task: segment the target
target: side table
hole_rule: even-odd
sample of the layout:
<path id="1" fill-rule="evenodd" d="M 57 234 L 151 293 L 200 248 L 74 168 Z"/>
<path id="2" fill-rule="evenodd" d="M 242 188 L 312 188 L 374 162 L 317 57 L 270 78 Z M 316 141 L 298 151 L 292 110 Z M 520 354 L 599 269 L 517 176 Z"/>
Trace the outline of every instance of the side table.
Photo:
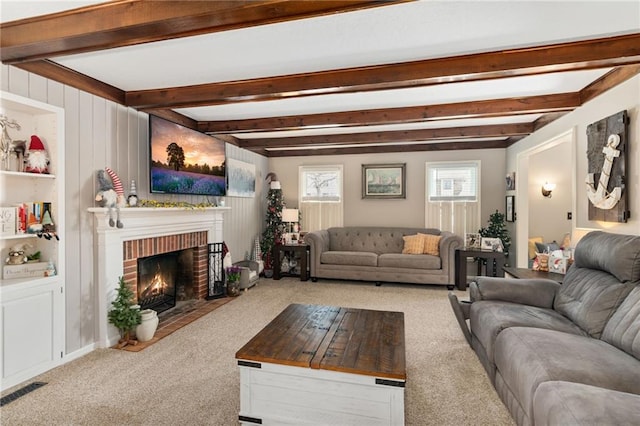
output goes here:
<path id="1" fill-rule="evenodd" d="M 545 271 L 536 271 L 529 269 L 523 268 L 507 267 L 502 268 L 506 274 L 512 277 L 519 279 L 541 278 L 550 279 L 559 283 L 560 285 L 563 282 L 565 275 L 557 273 Z"/>
<path id="2" fill-rule="evenodd" d="M 273 249 L 273 280 L 279 280 L 283 276 L 292 276 L 298 274 L 286 273 L 281 272 L 281 265 L 282 257 L 286 256 L 287 253 L 293 253 L 293 257 L 299 262 L 300 268 L 300 272 L 299 276 L 301 281 L 307 281 L 309 277 L 308 268 L 308 261 L 310 246 L 305 244 L 293 244 L 289 245 L 275 245 Z"/>
<path id="3" fill-rule="evenodd" d="M 496 252 L 487 250 L 469 249 L 455 249 L 455 281 L 456 287 L 460 290 L 466 290 L 467 286 L 466 280 L 467 276 L 467 258 L 470 257 L 483 259 L 487 260 L 487 269 L 486 274 L 489 276 L 504 277 L 504 269 L 505 257 L 503 252 Z M 477 274 L 482 275 L 482 265 L 479 261 Z"/>

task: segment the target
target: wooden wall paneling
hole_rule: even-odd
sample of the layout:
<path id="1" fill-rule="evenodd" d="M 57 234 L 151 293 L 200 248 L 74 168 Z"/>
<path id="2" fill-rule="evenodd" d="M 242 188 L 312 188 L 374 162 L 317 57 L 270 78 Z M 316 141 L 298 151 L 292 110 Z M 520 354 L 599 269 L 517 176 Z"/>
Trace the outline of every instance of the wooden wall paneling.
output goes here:
<path id="1" fill-rule="evenodd" d="M 117 105 L 116 132 L 116 138 L 111 142 L 115 143 L 115 150 L 116 156 L 111 163 L 106 165 L 111 168 L 112 168 L 121 179 L 123 183 L 127 181 L 128 174 L 129 154 L 129 112 L 127 107 L 121 105 Z"/>
<path id="2" fill-rule="evenodd" d="M 149 156 L 148 133 L 148 115 L 144 113 L 138 113 L 138 134 L 137 138 L 138 142 L 138 155 L 139 163 L 137 169 L 136 186 L 139 199 L 140 198 L 148 199 L 149 189 Z"/>
<path id="3" fill-rule="evenodd" d="M 35 74 L 29 73 L 28 82 L 29 80 L 29 98 L 36 100 L 43 102 L 47 102 L 47 79 Z"/>
<path id="4" fill-rule="evenodd" d="M 14 67 L 11 67 L 9 72 L 8 81 L 8 90 L 12 93 L 27 97 L 29 97 L 29 92 L 28 94 L 29 87 L 28 85 L 29 73 Z"/>
<path id="5" fill-rule="evenodd" d="M 79 99 L 80 91 L 65 85 L 64 94 L 65 122 L 65 158 L 67 166 L 64 175 L 65 182 L 66 228 L 63 236 L 66 240 L 65 266 L 66 270 L 65 297 L 65 331 L 66 335 L 65 344 L 66 354 L 81 346 L 80 332 L 83 319 L 81 315 L 83 309 L 81 297 L 82 278 L 80 272 L 81 253 L 79 244 L 80 238 L 80 230 L 78 226 L 80 215 L 80 206 L 78 198 L 78 176 L 80 167 L 73 167 L 80 164 L 79 144 L 80 136 L 80 104 Z"/>
<path id="6" fill-rule="evenodd" d="M 9 69 L 8 65 L 0 64 L 0 89 L 4 91 L 9 91 Z"/>
<path id="7" fill-rule="evenodd" d="M 130 191 L 131 180 L 135 180 L 138 181 L 138 172 L 140 161 L 138 146 L 143 142 L 138 140 L 138 113 L 132 109 L 127 109 L 128 117 L 127 130 L 128 134 L 127 139 L 127 159 L 126 168 L 123 168 L 121 177 L 124 188 L 124 194 L 126 198 Z"/>

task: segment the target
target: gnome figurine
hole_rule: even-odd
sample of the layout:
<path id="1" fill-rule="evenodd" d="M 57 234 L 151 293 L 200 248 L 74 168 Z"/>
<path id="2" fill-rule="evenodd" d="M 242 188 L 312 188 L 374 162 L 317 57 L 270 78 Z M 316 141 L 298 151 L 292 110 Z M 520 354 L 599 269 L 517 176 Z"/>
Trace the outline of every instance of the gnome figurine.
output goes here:
<path id="1" fill-rule="evenodd" d="M 48 174 L 49 157 L 42 142 L 38 136 L 32 134 L 29 147 L 25 156 L 25 171 L 33 173 Z"/>

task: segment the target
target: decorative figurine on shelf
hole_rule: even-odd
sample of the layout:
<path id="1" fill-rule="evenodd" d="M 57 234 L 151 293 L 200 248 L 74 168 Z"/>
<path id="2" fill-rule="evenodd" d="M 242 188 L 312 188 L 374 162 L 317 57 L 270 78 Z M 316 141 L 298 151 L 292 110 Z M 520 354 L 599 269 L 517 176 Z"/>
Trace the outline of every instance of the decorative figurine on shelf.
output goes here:
<path id="1" fill-rule="evenodd" d="M 31 173 L 48 174 L 49 157 L 43 143 L 39 137 L 32 134 L 29 147 L 25 156 L 25 171 Z"/>
<path id="2" fill-rule="evenodd" d="M 123 224 L 120 220 L 120 206 L 118 203 L 118 195 L 111 180 L 107 176 L 107 171 L 103 170 L 98 170 L 97 178 L 100 190 L 94 199 L 99 202 L 100 206 L 108 208 L 109 220 L 109 226 L 113 227 L 117 225 L 117 228 L 123 228 Z M 114 222 L 114 212 L 115 211 L 116 219 Z"/>
<path id="3" fill-rule="evenodd" d="M 16 244 L 9 249 L 9 257 L 6 258 L 5 263 L 8 265 L 19 265 L 27 263 L 28 259 L 25 253 L 27 246 L 26 244 Z"/>
<path id="4" fill-rule="evenodd" d="M 116 192 L 117 198 L 116 200 L 117 206 L 121 208 L 126 206 L 126 199 L 125 201 L 123 186 L 121 181 L 117 174 L 111 169 L 108 167 L 106 167 L 105 170 L 111 179 L 113 184 L 113 188 Z"/>
<path id="5" fill-rule="evenodd" d="M 22 166 L 24 159 L 26 148 L 26 141 L 22 140 L 12 140 L 7 132 L 7 128 L 12 128 L 17 130 L 21 130 L 21 127 L 15 119 L 9 120 L 7 116 L 3 115 L 0 115 L 0 126 L 2 130 L 0 137 L 0 149 L 1 169 L 9 171 L 15 171 L 22 172 Z M 12 156 L 16 156 L 15 165 L 11 164 Z"/>
<path id="6" fill-rule="evenodd" d="M 127 202 L 130 207 L 134 207 L 137 205 L 138 199 L 136 188 L 135 180 L 131 181 L 130 193 L 127 199 Z"/>

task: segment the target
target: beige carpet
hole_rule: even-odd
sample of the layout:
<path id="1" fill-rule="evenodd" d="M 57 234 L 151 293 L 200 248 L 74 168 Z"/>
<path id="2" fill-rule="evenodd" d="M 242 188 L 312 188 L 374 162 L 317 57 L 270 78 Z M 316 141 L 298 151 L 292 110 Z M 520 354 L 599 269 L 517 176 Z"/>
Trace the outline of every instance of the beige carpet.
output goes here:
<path id="1" fill-rule="evenodd" d="M 290 278 L 279 281 L 265 280 L 236 299 L 138 353 L 109 349 L 97 350 L 82 358 L 59 367 L 34 379 L 49 384 L 4 406 L 0 411 L 0 420 L 3 425 L 104 425 L 232 425 L 237 424 L 239 405 L 239 377 L 234 356 L 236 351 L 290 303 L 304 303 L 399 311 L 405 312 L 407 375 L 405 417 L 407 425 L 513 425 L 511 418 L 495 392 L 478 360 L 462 336 L 449 305 L 446 288 L 387 284 L 377 287 L 372 284 L 331 281 L 303 282 Z"/>

